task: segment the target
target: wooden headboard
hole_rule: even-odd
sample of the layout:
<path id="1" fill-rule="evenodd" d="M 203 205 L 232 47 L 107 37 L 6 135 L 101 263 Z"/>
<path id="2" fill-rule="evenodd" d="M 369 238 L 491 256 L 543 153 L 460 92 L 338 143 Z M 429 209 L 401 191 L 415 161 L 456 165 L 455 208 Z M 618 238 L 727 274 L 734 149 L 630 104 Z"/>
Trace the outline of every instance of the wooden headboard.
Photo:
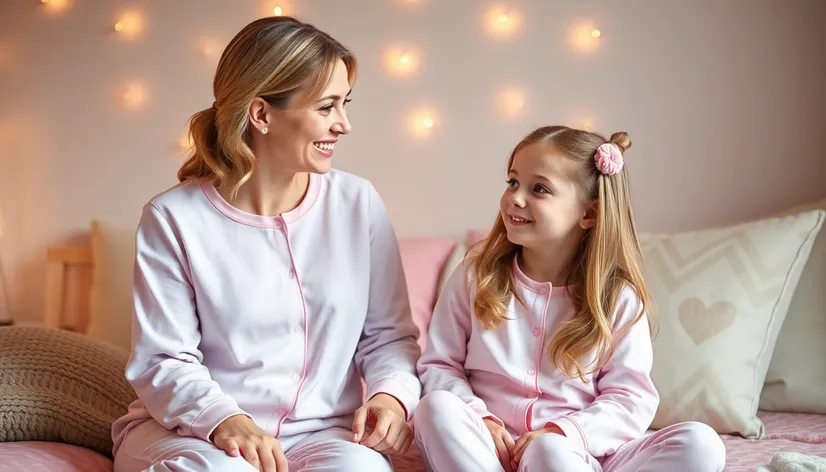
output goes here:
<path id="1" fill-rule="evenodd" d="M 44 321 L 45 326 L 65 329 L 85 333 L 88 327 L 90 296 L 93 272 L 93 261 L 91 248 L 87 246 L 60 246 L 48 248 L 46 252 L 46 267 Z"/>

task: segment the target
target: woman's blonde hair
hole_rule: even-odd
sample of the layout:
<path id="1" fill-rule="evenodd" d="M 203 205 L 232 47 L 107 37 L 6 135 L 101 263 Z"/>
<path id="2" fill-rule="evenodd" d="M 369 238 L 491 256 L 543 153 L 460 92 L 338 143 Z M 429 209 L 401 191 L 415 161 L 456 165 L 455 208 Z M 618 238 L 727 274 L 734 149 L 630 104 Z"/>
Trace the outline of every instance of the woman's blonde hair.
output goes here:
<path id="1" fill-rule="evenodd" d="M 255 169 L 256 159 L 250 146 L 248 107 L 256 97 L 261 97 L 274 107 L 281 109 L 306 105 L 316 100 L 329 84 L 338 61 L 342 60 L 347 68 L 349 85 L 354 85 L 357 68 L 357 62 L 354 54 L 330 36 L 311 25 L 288 16 L 275 16 L 258 19 L 247 25 L 232 39 L 222 54 L 214 78 L 213 89 L 215 100 L 213 106 L 196 113 L 189 119 L 189 136 L 194 145 L 191 155 L 178 171 L 178 180 L 203 179 L 214 181 L 221 185 L 231 178 L 236 181 L 232 191 L 233 196 L 250 177 Z"/>
<path id="2" fill-rule="evenodd" d="M 615 144 L 623 154 L 632 144 L 626 132 L 613 133 L 608 141 L 598 134 L 562 126 L 540 127 L 528 135 L 514 148 L 508 160 L 507 169 L 511 168 L 515 154 L 528 145 L 540 143 L 558 151 L 578 164 L 575 176 L 586 202 L 596 200 L 596 224 L 586 232 L 572 264 L 568 278 L 575 313 L 572 319 L 564 323 L 553 337 L 548 350 L 549 359 L 566 374 L 585 380 L 585 375 L 596 372 L 604 366 L 615 350 L 612 314 L 620 293 L 626 284 L 634 288 L 641 301 L 641 309 L 636 319 L 615 335 L 617 337 L 646 315 L 653 331 L 652 298 L 646 286 L 642 272 L 642 254 L 635 225 L 626 166 L 615 175 L 604 175 L 596 168 L 595 155 L 598 146 L 608 142 Z M 516 291 L 512 264 L 521 247 L 509 242 L 501 216 L 497 216 L 492 230 L 479 249 L 471 251 L 469 268 L 473 273 L 476 285 L 473 307 L 478 318 L 487 328 L 494 328 L 507 319 L 507 305 L 513 297 L 522 303 Z M 587 369 L 581 361 L 591 353 L 596 353 L 596 364 Z"/>

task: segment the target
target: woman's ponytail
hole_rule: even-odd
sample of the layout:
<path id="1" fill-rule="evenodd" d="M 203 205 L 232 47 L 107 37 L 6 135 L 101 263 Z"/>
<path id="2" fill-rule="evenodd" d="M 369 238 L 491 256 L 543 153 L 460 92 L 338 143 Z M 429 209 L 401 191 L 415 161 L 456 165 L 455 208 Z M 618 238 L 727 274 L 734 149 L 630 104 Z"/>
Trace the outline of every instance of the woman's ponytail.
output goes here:
<path id="1" fill-rule="evenodd" d="M 230 160 L 226 158 L 220 148 L 218 127 L 216 122 L 217 118 L 217 110 L 214 106 L 195 113 L 190 119 L 189 126 L 189 138 L 193 145 L 192 153 L 178 171 L 178 180 L 181 182 L 192 179 L 213 179 L 221 181 L 227 178 L 232 172 Z"/>

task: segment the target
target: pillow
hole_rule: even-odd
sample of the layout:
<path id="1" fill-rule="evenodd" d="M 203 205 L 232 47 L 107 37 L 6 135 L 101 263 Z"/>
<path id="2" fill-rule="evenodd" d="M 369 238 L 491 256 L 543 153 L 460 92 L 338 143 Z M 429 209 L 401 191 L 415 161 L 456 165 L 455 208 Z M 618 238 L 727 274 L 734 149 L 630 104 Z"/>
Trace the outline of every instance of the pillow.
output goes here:
<path id="1" fill-rule="evenodd" d="M 791 298 L 826 214 L 821 211 L 810 211 L 787 217 L 766 219 L 729 227 L 667 235 L 642 235 L 646 280 L 655 300 L 659 322 L 654 344 L 654 361 L 652 376 L 662 399 L 652 425 L 655 429 L 683 421 L 702 421 L 720 433 L 739 434 L 747 438 L 762 438 L 765 432 L 764 425 L 756 415 L 763 385 L 781 327 L 787 314 Z"/>
<path id="2" fill-rule="evenodd" d="M 34 327 L 2 327 L 0 331 L 0 442 L 23 441 L 38 441 L 61 442 L 91 449 L 110 458 L 112 449 L 111 426 L 114 420 L 127 413 L 129 404 L 136 399 L 136 394 L 125 378 L 124 374 L 128 352 L 79 334 L 54 328 Z"/>
<path id="3" fill-rule="evenodd" d="M 90 225 L 92 256 L 94 269 L 90 291 L 90 309 L 87 335 L 126 350 L 131 350 L 131 325 L 133 308 L 132 281 L 135 253 L 135 230 L 116 226 L 97 220 Z"/>
<path id="4" fill-rule="evenodd" d="M 440 295 L 449 278 L 457 267 L 463 262 L 467 252 L 467 246 L 463 243 L 459 241 L 445 263 L 441 273 L 438 285 L 438 294 Z"/>
<path id="5" fill-rule="evenodd" d="M 420 332 L 418 343 L 423 350 L 426 343 L 426 336 L 433 310 L 439 290 L 439 283 L 445 263 L 451 255 L 457 244 L 455 239 L 431 237 L 401 237 L 399 241 L 399 248 L 409 296 L 413 320 Z"/>
<path id="6" fill-rule="evenodd" d="M 466 243 L 467 248 L 472 248 L 476 244 L 482 241 L 486 238 L 490 231 L 489 229 L 475 229 L 467 231 L 465 245 Z"/>
<path id="7" fill-rule="evenodd" d="M 760 409 L 765 410 L 819 413 L 826 414 L 826 361 L 826 342 L 826 248 L 826 230 L 822 230 L 816 240 L 791 301 L 786 319 L 779 335 L 760 401 Z M 812 209 L 826 209 L 826 199 L 815 203 L 789 210 L 786 215 Z"/>

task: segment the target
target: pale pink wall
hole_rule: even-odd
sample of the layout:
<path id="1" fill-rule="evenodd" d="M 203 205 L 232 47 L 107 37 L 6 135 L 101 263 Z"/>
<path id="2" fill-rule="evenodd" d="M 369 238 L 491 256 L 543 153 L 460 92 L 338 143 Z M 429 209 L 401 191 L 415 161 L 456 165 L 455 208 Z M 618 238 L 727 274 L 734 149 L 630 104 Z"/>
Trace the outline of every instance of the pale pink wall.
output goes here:
<path id="1" fill-rule="evenodd" d="M 826 62 L 826 2 L 810 1 L 737 0 L 552 2 L 544 0 L 505 2 L 523 11 L 522 28 L 510 40 L 488 38 L 481 20 L 490 2 L 479 0 L 293 0 L 299 13 L 353 48 L 363 64 L 350 112 L 355 130 L 338 148 L 336 165 L 371 178 L 386 199 L 399 234 L 458 235 L 467 227 L 489 226 L 502 185 L 505 156 L 520 137 L 536 125 L 551 123 L 577 124 L 589 117 L 598 131 L 628 130 L 635 143 L 627 158 L 632 169 L 637 213 L 643 230 L 666 231 L 696 228 L 755 216 L 825 195 L 823 146 Z M 7 262 L 18 319 L 38 319 L 42 306 L 43 249 L 84 231 L 92 217 L 133 226 L 145 200 L 174 183 L 181 156 L 177 144 L 190 113 L 210 105 L 214 61 L 198 55 L 199 38 L 215 38 L 223 45 L 242 26 L 279 2 L 251 0 L 195 0 L 155 1 L 70 0 L 67 10 L 53 14 L 36 0 L 0 2 L 0 205 L 8 230 L 0 245 Z M 397 42 L 414 44 L 423 55 L 418 75 L 404 79 L 390 76 L 382 67 L 382 51 Z M 603 32 L 596 52 L 576 52 L 566 40 L 566 32 L 580 20 L 591 20 Z M 429 138 L 414 138 L 404 129 L 407 111 L 426 103 L 441 113 Z M 115 15 L 131 6 L 144 15 L 145 29 L 140 37 L 127 41 L 112 32 Z M 520 86 L 527 96 L 523 115 L 511 118 L 495 110 L 496 94 L 506 86 Z M 124 110 L 117 100 L 117 87 L 134 79 L 145 82 L 149 101 L 139 110 Z"/>

